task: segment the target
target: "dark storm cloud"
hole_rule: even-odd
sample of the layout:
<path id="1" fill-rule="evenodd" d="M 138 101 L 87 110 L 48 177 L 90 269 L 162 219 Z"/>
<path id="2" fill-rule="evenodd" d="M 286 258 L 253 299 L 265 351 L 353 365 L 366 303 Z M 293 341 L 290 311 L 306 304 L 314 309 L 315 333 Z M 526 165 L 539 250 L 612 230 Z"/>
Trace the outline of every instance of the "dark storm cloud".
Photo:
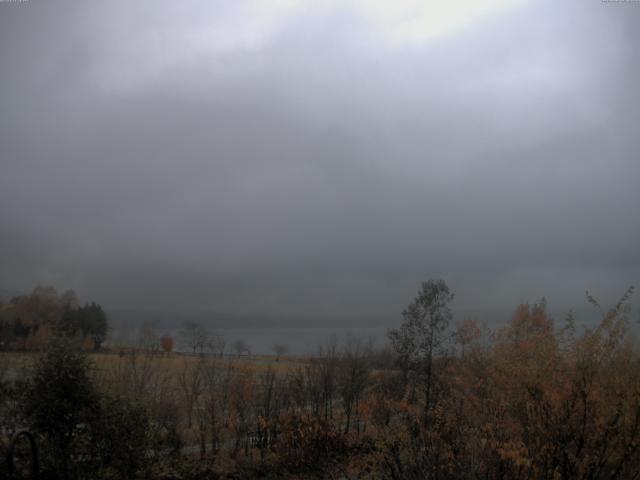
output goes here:
<path id="1" fill-rule="evenodd" d="M 419 280 L 439 275 L 449 279 L 462 304 L 510 304 L 546 295 L 558 304 L 577 302 L 585 287 L 615 295 L 637 280 L 640 269 L 638 126 L 638 24 L 640 9 L 636 4 L 589 2 L 527 2 L 480 18 L 472 24 L 423 39 L 400 41 L 379 30 L 359 10 L 328 3 L 300 4 L 287 10 L 258 2 L 159 2 L 131 5 L 126 2 L 32 2 L 0 5 L 0 266 L 0 286 L 12 289 L 51 282 L 112 305 L 192 305 L 230 312 L 300 313 L 312 310 L 322 314 L 396 312 L 411 298 Z"/>

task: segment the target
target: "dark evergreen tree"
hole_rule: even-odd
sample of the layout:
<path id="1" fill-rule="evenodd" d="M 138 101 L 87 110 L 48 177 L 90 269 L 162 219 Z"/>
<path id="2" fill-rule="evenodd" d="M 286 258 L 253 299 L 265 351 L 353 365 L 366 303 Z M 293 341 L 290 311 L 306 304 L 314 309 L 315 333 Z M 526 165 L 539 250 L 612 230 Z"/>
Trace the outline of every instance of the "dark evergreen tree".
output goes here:
<path id="1" fill-rule="evenodd" d="M 99 410 L 99 397 L 89 375 L 90 364 L 85 354 L 72 346 L 70 339 L 59 335 L 51 341 L 48 348 L 38 360 L 35 366 L 33 378 L 27 389 L 25 397 L 25 416 L 31 424 L 31 428 L 41 436 L 44 442 L 45 461 L 49 462 L 49 467 L 62 479 L 78 477 L 78 470 L 84 456 L 83 435 L 97 417 Z"/>

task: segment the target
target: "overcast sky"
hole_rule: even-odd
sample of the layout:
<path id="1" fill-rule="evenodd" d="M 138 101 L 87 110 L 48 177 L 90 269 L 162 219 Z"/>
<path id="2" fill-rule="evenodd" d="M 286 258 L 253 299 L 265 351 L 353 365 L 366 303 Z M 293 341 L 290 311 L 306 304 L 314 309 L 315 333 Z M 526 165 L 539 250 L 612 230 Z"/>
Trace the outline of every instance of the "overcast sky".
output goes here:
<path id="1" fill-rule="evenodd" d="M 586 287 L 610 302 L 640 278 L 640 2 L 471 0 L 407 1 L 388 0 L 72 1 L 0 1 L 0 288 L 25 291 L 40 283 L 75 289 L 81 297 L 115 307 L 192 306 L 233 313 L 348 315 L 399 311 L 414 295 L 421 279 L 444 277 L 457 294 L 458 305 L 481 306 L 511 305 L 545 296 L 556 305 L 581 305 Z"/>

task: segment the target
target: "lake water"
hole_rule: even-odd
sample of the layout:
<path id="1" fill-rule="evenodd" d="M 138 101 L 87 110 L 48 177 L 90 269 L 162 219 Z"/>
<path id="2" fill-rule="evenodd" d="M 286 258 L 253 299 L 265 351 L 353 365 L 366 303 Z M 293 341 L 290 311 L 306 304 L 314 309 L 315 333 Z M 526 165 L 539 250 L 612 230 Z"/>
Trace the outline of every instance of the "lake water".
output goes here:
<path id="1" fill-rule="evenodd" d="M 387 343 L 387 333 L 389 328 L 398 327 L 401 322 L 401 315 L 392 315 L 364 320 L 345 317 L 344 321 L 336 318 L 320 319 L 280 319 L 272 317 L 218 317 L 199 313 L 188 315 L 183 312 L 179 315 L 158 311 L 145 312 L 141 311 L 115 311 L 111 314 L 113 339 L 115 344 L 135 344 L 141 324 L 150 324 L 158 335 L 171 334 L 176 340 L 176 349 L 180 350 L 180 326 L 185 321 L 193 321 L 205 326 L 211 332 L 222 333 L 226 342 L 226 351 L 230 352 L 235 341 L 241 339 L 249 345 L 253 354 L 273 354 L 273 346 L 277 344 L 287 345 L 290 354 L 316 354 L 320 345 L 327 345 L 334 339 L 341 345 L 351 336 L 365 341 L 371 340 L 375 346 L 381 347 Z M 491 328 L 499 328 L 507 323 L 513 312 L 512 308 L 484 308 L 480 309 L 454 309 L 454 319 L 475 318 L 479 323 Z M 597 321 L 597 312 L 590 308 L 577 308 L 576 312 L 576 325 L 589 325 Z M 556 326 L 560 326 L 568 309 L 550 309 L 551 316 L 556 319 Z M 637 318 L 637 311 L 631 314 L 632 319 Z"/>
<path id="2" fill-rule="evenodd" d="M 242 339 L 250 346 L 253 354 L 273 354 L 273 345 L 282 344 L 288 347 L 289 353 L 296 354 L 316 354 L 320 345 L 327 345 L 333 340 L 337 341 L 338 345 L 343 344 L 350 337 L 361 339 L 367 341 L 371 339 L 376 346 L 382 346 L 386 340 L 387 328 L 380 326 L 369 327 L 365 326 L 354 326 L 350 325 L 341 328 L 335 326 L 329 327 L 305 327 L 301 328 L 291 327 L 243 328 L 224 328 L 217 330 L 225 336 L 228 351 L 235 340 Z"/>

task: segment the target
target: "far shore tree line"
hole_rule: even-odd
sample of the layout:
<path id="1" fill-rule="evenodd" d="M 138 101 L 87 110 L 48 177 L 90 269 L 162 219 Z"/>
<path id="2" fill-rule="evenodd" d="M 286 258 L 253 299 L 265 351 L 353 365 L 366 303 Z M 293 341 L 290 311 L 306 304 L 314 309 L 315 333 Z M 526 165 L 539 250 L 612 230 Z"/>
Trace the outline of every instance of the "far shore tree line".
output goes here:
<path id="1" fill-rule="evenodd" d="M 0 350 L 42 350 L 53 336 L 60 333 L 75 338 L 84 351 L 98 351 L 106 340 L 109 326 L 107 316 L 102 307 L 94 302 L 81 305 L 74 291 L 68 290 L 60 294 L 52 287 L 37 286 L 30 294 L 16 296 L 5 302 L 0 299 Z"/>
<path id="2" fill-rule="evenodd" d="M 127 340 L 121 344 L 114 343 L 111 347 L 121 352 L 133 349 L 152 354 L 170 354 L 176 352 L 202 356 L 207 355 L 222 357 L 226 355 L 245 356 L 251 356 L 251 346 L 243 339 L 239 338 L 229 344 L 221 332 L 213 331 L 201 323 L 193 321 L 186 321 L 181 324 L 175 339 L 170 333 L 160 334 L 152 322 L 146 322 L 141 325 L 133 342 Z M 286 345 L 283 351 L 287 351 Z"/>
<path id="3" fill-rule="evenodd" d="M 251 357 L 253 353 L 251 346 L 245 339 L 239 337 L 229 343 L 222 332 L 212 330 L 202 323 L 194 321 L 185 321 L 180 326 L 175 337 L 169 333 L 160 334 L 152 322 L 146 322 L 139 328 L 137 338 L 128 348 L 142 349 L 149 353 L 160 353 L 169 354 L 174 352 L 185 353 L 193 355 L 209 355 L 221 357 L 227 356 L 244 357 Z M 277 361 L 289 353 L 289 346 L 284 342 L 277 342 L 272 346 L 271 350 Z M 126 346 L 115 344 L 111 347 L 121 351 L 126 350 Z"/>
<path id="4" fill-rule="evenodd" d="M 37 286 L 28 294 L 18 295 L 6 300 L 0 299 L 0 351 L 38 351 L 44 349 L 52 337 L 57 334 L 63 334 L 76 340 L 73 344 L 86 351 L 99 351 L 106 344 L 111 327 L 106 313 L 102 306 L 94 302 L 81 304 L 73 290 L 68 290 L 60 294 L 54 287 Z M 146 322 L 142 324 L 134 342 L 126 341 L 121 344 L 110 340 L 110 349 L 118 351 L 130 348 L 143 349 L 149 352 L 170 353 L 177 351 L 195 354 L 251 356 L 252 352 L 251 346 L 241 337 L 229 343 L 221 332 L 214 332 L 200 322 L 186 321 L 181 324 L 175 338 L 169 332 L 160 335 L 152 323 Z M 278 359 L 289 351 L 286 343 L 278 343 L 271 349 Z"/>

